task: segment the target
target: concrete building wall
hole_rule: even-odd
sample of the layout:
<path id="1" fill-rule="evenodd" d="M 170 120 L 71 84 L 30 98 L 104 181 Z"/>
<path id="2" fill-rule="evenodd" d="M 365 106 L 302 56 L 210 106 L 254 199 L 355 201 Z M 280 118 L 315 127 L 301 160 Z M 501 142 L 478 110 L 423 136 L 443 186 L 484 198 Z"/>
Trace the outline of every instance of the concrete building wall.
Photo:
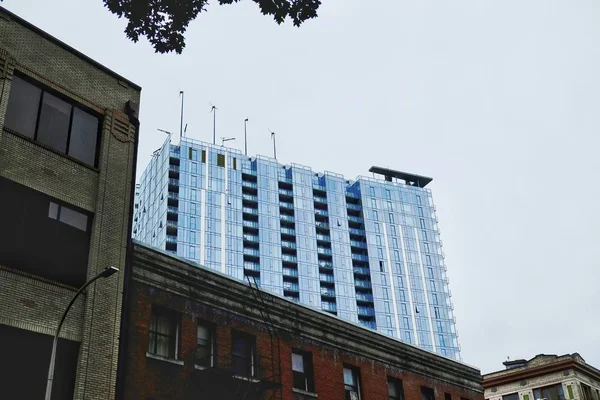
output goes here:
<path id="1" fill-rule="evenodd" d="M 140 88 L 115 74 L 0 7 L 0 176 L 94 214 L 86 276 L 91 278 L 108 266 L 114 266 L 124 270 L 128 236 L 128 220 L 131 204 L 130 194 L 136 142 L 136 130 L 126 113 L 126 104 L 130 101 L 139 104 Z M 5 128 L 4 124 L 11 86 L 15 72 L 102 116 L 99 157 L 97 167 L 88 166 Z M 123 273 L 90 286 L 71 311 L 60 337 L 80 342 L 74 399 L 104 399 L 114 397 L 123 284 Z M 0 272 L 0 299 L 0 323 L 46 335 L 54 333 L 63 310 L 76 289 L 5 267 Z"/>

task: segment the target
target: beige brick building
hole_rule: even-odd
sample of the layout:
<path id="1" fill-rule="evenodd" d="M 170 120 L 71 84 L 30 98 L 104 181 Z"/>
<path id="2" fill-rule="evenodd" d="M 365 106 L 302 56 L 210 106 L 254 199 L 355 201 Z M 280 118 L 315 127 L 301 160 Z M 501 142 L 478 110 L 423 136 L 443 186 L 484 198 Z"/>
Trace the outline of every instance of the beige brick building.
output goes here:
<path id="1" fill-rule="evenodd" d="M 0 399 L 43 399 L 53 335 L 63 311 L 79 286 L 108 266 L 118 267 L 122 273 L 95 282 L 76 302 L 63 327 L 59 341 L 53 399 L 114 399 L 116 381 L 124 274 L 131 220 L 130 215 L 138 128 L 137 112 L 141 88 L 0 7 L 0 339 Z"/>
<path id="2" fill-rule="evenodd" d="M 507 369 L 483 375 L 486 400 L 537 400 L 541 399 L 550 400 L 600 400 L 600 370 L 589 365 L 578 353 L 559 356 L 540 354 L 530 360 L 518 360 L 503 362 Z"/>

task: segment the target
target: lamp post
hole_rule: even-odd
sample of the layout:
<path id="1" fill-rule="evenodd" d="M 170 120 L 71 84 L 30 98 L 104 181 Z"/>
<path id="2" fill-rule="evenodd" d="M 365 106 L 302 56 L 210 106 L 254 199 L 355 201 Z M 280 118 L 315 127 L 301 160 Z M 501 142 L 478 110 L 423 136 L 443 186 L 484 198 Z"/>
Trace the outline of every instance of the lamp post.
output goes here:
<path id="1" fill-rule="evenodd" d="M 108 267 L 85 283 L 77 292 L 68 305 L 63 314 L 54 336 L 48 376 L 45 400 L 50 400 L 51 398 L 52 387 L 54 372 L 56 353 L 58 339 L 61 328 L 71 307 L 80 294 L 91 284 L 100 278 L 107 278 L 120 270 L 114 267 Z"/>

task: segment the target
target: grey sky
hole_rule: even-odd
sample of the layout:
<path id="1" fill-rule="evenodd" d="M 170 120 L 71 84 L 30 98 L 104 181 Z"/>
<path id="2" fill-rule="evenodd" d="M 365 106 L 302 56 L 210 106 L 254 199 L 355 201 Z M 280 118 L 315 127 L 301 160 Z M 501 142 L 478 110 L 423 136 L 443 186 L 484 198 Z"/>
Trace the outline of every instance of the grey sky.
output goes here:
<path id="1" fill-rule="evenodd" d="M 217 136 L 238 136 L 232 147 L 243 149 L 243 119 L 249 117 L 249 153 L 272 154 L 268 128 L 278 133 L 278 159 L 356 177 L 376 164 L 434 177 L 431 187 L 437 207 L 464 361 L 488 372 L 499 369 L 507 356 L 529 358 L 536 354 L 578 352 L 590 363 L 600 368 L 600 245 L 600 190 L 598 184 L 600 136 L 600 2 L 593 0 L 439 0 L 323 0 L 320 17 L 300 28 L 277 25 L 248 0 L 232 6 L 213 7 L 190 25 L 184 55 L 155 55 L 147 43 L 132 44 L 122 34 L 124 23 L 103 8 L 101 0 L 4 0 L 4 6 L 143 87 L 139 170 L 165 138 L 156 128 L 179 131 L 179 90 L 185 90 L 188 136 L 210 142 L 213 135 L 209 101 L 218 107 Z"/>

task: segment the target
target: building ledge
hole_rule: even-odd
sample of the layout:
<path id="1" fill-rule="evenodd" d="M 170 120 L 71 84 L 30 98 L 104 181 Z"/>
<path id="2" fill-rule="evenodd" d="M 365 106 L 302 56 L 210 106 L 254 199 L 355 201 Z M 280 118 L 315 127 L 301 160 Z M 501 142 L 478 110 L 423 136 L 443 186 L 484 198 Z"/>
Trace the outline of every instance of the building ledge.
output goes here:
<path id="1" fill-rule="evenodd" d="M 147 358 L 153 359 L 173 364 L 183 366 L 185 362 L 181 360 L 177 360 L 152 354 L 147 352 L 146 355 Z"/>
<path id="2" fill-rule="evenodd" d="M 318 398 L 318 394 L 311 392 L 301 390 L 296 388 L 292 388 L 292 392 L 298 394 L 299 394 L 305 397 L 316 398 Z"/>

